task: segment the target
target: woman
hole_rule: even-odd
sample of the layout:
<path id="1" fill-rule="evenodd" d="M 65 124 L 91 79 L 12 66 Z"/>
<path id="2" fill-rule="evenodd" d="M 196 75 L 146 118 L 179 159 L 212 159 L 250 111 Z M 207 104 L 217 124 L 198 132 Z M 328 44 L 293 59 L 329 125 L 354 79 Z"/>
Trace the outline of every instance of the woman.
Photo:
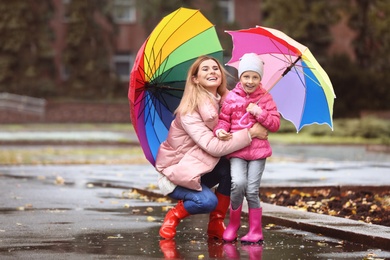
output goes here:
<path id="1" fill-rule="evenodd" d="M 181 102 L 175 112 L 175 119 L 172 123 L 168 135 L 167 140 L 162 143 L 159 149 L 156 160 L 156 170 L 161 174 L 158 183 L 163 194 L 180 201 L 167 213 L 159 232 L 160 236 L 166 239 L 173 239 L 176 233 L 176 228 L 181 219 L 193 214 L 211 213 L 207 232 L 209 237 L 221 239 L 225 228 L 223 221 L 230 203 L 230 168 L 228 159 L 220 157 L 247 146 L 251 143 L 252 138 L 258 137 L 267 139 L 267 132 L 259 123 L 251 128 L 235 132 L 228 141 L 222 141 L 213 135 L 213 129 L 217 124 L 219 110 L 222 98 L 228 94 L 226 73 L 220 63 L 214 57 L 201 56 L 193 63 L 188 72 L 185 88 Z M 215 195 L 210 189 L 218 184 Z"/>

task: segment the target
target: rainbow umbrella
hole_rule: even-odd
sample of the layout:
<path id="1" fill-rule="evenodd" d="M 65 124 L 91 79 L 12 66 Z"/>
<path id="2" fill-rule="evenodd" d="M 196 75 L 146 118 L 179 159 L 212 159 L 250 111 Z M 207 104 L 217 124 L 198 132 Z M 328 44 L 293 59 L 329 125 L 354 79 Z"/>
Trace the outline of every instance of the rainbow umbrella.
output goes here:
<path id="1" fill-rule="evenodd" d="M 174 117 L 173 113 L 179 104 L 183 93 L 188 69 L 197 58 L 202 55 L 212 56 L 223 62 L 223 51 L 213 24 L 203 16 L 199 10 L 181 8 L 164 17 L 151 33 L 139 50 L 130 74 L 128 97 L 130 106 L 130 115 L 132 123 L 146 158 L 154 165 L 159 146 L 167 137 L 169 128 Z"/>
<path id="2" fill-rule="evenodd" d="M 225 31 L 232 36 L 233 46 L 232 57 L 227 65 L 238 68 L 239 60 L 245 53 L 256 53 L 264 62 L 264 75 L 262 81 L 263 87 L 270 92 L 277 105 L 278 110 L 285 119 L 291 121 L 299 132 L 304 126 L 314 124 L 326 124 L 333 129 L 333 122 L 332 117 L 335 94 L 330 80 L 327 74 L 320 65 L 307 47 L 294 40 L 279 30 L 257 26 L 256 28 L 252 28 L 233 31 Z"/>

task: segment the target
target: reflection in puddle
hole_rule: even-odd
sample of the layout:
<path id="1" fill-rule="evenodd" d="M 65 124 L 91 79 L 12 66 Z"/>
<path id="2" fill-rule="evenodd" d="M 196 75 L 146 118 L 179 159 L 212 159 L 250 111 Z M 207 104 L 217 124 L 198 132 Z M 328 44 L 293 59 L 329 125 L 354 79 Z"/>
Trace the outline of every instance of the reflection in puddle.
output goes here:
<path id="1" fill-rule="evenodd" d="M 2 181 L 1 189 L 6 203 L 0 209 L 0 255 L 5 258 L 30 259 L 33 254 L 35 258 L 54 259 L 83 259 L 87 258 L 112 259 L 160 259 L 164 258 L 189 259 L 340 259 L 362 259 L 371 254 L 383 258 L 390 258 L 390 252 L 373 250 L 368 247 L 280 226 L 266 225 L 271 223 L 264 220 L 264 244 L 244 246 L 239 242 L 226 244 L 221 241 L 208 241 L 206 233 L 209 215 L 196 215 L 188 217 L 180 223 L 175 240 L 161 240 L 158 233 L 162 221 L 166 213 L 163 209 L 168 201 L 147 200 L 143 199 L 144 194 L 132 191 L 128 180 L 134 177 L 134 172 L 118 180 L 117 174 L 108 176 L 105 170 L 94 179 L 76 167 L 70 170 L 61 166 L 61 170 L 51 168 L 47 169 L 45 175 L 40 169 L 28 176 L 19 174 L 15 176 L 0 174 Z M 57 175 L 63 176 L 65 185 L 59 185 L 54 182 Z M 246 233 L 248 228 L 243 226 L 239 232 L 240 237 Z M 243 223 L 247 223 L 248 219 L 243 219 Z"/>

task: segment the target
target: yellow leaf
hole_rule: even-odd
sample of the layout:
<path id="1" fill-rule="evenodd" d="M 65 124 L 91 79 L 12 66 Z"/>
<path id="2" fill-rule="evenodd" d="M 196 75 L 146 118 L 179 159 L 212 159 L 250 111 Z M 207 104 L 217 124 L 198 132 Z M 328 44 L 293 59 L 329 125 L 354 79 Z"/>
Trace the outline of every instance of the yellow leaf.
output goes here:
<path id="1" fill-rule="evenodd" d="M 317 245 L 321 247 L 326 247 L 329 245 L 326 243 L 322 242 L 318 242 Z"/>
<path id="2" fill-rule="evenodd" d="M 109 236 L 106 238 L 111 239 L 116 239 L 123 238 L 123 236 L 122 236 L 119 234 L 115 236 Z"/>
<path id="3" fill-rule="evenodd" d="M 62 185 L 66 182 L 65 181 L 61 176 L 57 176 L 55 182 L 56 185 Z"/>
<path id="4" fill-rule="evenodd" d="M 150 216 L 148 216 L 147 219 L 147 221 L 151 222 L 155 221 L 155 218 L 154 218 Z"/>

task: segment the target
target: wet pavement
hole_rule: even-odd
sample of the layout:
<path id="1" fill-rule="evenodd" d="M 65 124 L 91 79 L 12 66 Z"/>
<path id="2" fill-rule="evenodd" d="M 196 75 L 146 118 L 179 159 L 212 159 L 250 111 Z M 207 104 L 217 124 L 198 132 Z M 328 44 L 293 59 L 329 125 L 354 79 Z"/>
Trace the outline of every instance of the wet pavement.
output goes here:
<path id="1" fill-rule="evenodd" d="M 157 176 L 153 167 L 147 164 L 132 165 L 44 165 L 0 166 L 0 259 L 161 259 L 174 257 L 181 259 L 390 259 L 390 249 L 384 248 L 383 243 L 390 241 L 390 228 L 364 224 L 339 218 L 304 212 L 271 205 L 264 205 L 264 228 L 265 244 L 261 245 L 243 246 L 239 243 L 227 245 L 217 241 L 207 241 L 206 232 L 208 219 L 207 215 L 197 215 L 186 218 L 179 226 L 176 240 L 166 241 L 160 239 L 158 231 L 167 209 L 172 203 L 161 197 L 155 185 Z M 268 162 L 262 180 L 262 187 L 308 187 L 331 186 L 372 186 L 383 187 L 390 186 L 390 154 L 367 152 L 364 146 L 297 146 L 273 145 L 274 155 Z M 247 219 L 244 215 L 240 236 L 247 231 Z M 350 236 L 364 239 L 358 242 Z"/>
<path id="2" fill-rule="evenodd" d="M 154 176 L 147 165 L 109 166 L 102 165 L 64 166 L 30 166 L 0 167 L 1 212 L 0 217 L 0 259 L 36 259 L 40 258 L 55 259 L 163 259 L 173 255 L 182 259 L 266 259 L 362 259 L 370 255 L 380 258 L 390 258 L 390 252 L 373 247 L 303 231 L 265 221 L 264 226 L 265 245 L 242 246 L 240 243 L 228 245 L 215 241 L 208 241 L 205 235 L 208 219 L 206 215 L 198 215 L 187 218 L 179 226 L 176 240 L 169 242 L 161 241 L 158 235 L 158 231 L 165 213 L 165 206 L 170 205 L 169 201 L 158 201 L 150 195 L 156 192 L 153 186 Z M 239 233 L 243 235 L 247 229 L 244 225 Z M 139 192 L 135 192 L 135 188 L 142 188 Z M 243 219 L 243 224 L 247 223 L 247 219 Z"/>

